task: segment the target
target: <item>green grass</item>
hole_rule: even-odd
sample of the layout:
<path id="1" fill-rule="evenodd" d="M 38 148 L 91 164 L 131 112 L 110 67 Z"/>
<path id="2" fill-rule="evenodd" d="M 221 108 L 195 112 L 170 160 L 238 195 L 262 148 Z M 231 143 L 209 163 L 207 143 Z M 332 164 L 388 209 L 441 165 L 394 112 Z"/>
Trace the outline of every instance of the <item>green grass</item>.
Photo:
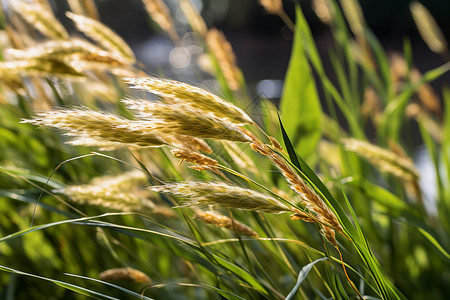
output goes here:
<path id="1" fill-rule="evenodd" d="M 441 117 L 430 111 L 420 98 L 418 90 L 448 72 L 450 65 L 446 63 L 424 73 L 418 81 L 413 81 L 414 54 L 406 41 L 404 54 L 407 70 L 400 82 L 394 80 L 389 55 L 363 22 L 364 35 L 352 32 L 347 25 L 348 18 L 335 0 L 329 2 L 332 19 L 330 24 L 335 44 L 329 55 L 334 75 L 326 72 L 301 7 L 297 5 L 293 46 L 281 101 L 278 106 L 265 99 L 260 100 L 258 109 L 264 112 L 257 125 L 283 143 L 285 153 L 281 153 L 289 165 L 323 200 L 334 213 L 343 229 L 336 235 L 338 249 L 320 234 L 321 225 L 291 219 L 288 214 L 270 214 L 234 209 L 220 210 L 221 213 L 246 224 L 258 233 L 259 238 L 253 238 L 194 219 L 194 208 L 175 206 L 182 200 L 167 194 L 144 192 L 158 207 L 172 208 L 173 216 L 143 211 L 114 211 L 101 206 L 77 204 L 57 191 L 67 186 L 86 184 L 95 177 L 121 174 L 134 168 L 147 174 L 148 186 L 183 180 L 224 181 L 273 196 L 300 209 L 305 209 L 282 176 L 266 157 L 251 150 L 248 144 L 207 140 L 213 152 L 209 156 L 220 162 L 222 175 L 209 171 L 191 170 L 187 162 L 180 163 L 164 148 L 102 150 L 65 144 L 66 138 L 56 131 L 19 122 L 34 116 L 42 107 L 44 100 L 31 91 L 36 83 L 44 87 L 50 102 L 56 106 L 86 105 L 133 119 L 133 115 L 119 100 L 130 92 L 106 65 L 99 70 L 84 73 L 82 81 L 73 81 L 51 75 L 19 75 L 25 87 L 25 93 L 12 93 L 9 79 L 4 74 L 0 106 L 0 221 L 0 299 L 139 299 L 258 299 L 356 299 L 361 295 L 370 299 L 444 299 L 450 292 L 450 224 L 450 91 L 435 91 L 442 98 L 443 108 Z M 353 138 L 374 144 L 410 159 L 415 153 L 408 135 L 420 135 L 434 168 L 436 179 L 436 213 L 431 213 L 422 203 L 421 192 L 413 182 L 381 170 L 369 161 L 346 149 L 344 138 Z M 239 107 L 245 107 L 250 101 L 243 78 L 241 90 L 234 91 L 229 87 L 220 63 L 209 53 L 222 90 L 214 91 Z M 97 277 L 103 270 L 128 267 L 144 272 L 152 279 L 151 284 L 127 280 L 106 282 Z M 81 87 L 93 78 L 107 86 L 116 96 L 112 102 Z M 379 112 L 375 109 L 368 115 L 362 113 L 366 88 L 372 88 L 378 97 Z M 412 117 L 405 114 L 411 104 L 418 104 L 421 112 Z M 263 139 L 261 132 L 246 126 L 252 133 Z M 198 43 L 204 46 L 204 38 L 198 35 Z M 331 148 L 324 149 L 325 140 Z"/>

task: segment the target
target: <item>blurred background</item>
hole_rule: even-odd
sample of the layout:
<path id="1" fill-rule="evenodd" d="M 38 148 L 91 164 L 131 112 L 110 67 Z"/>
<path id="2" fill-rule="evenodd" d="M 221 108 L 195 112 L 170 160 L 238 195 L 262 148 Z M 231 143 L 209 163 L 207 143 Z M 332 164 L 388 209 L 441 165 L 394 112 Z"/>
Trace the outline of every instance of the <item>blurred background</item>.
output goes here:
<path id="1" fill-rule="evenodd" d="M 232 46 L 237 58 L 238 64 L 242 69 L 252 96 L 262 95 L 271 98 L 280 98 L 282 82 L 288 64 L 292 40 L 292 32 L 278 16 L 267 14 L 257 1 L 223 0 L 193 0 L 191 1 L 200 12 L 208 25 L 222 30 Z M 192 40 L 196 38 L 188 31 L 189 27 L 180 7 L 178 0 L 170 0 L 164 1 L 170 9 L 182 41 L 181 47 L 176 47 L 173 43 L 148 16 L 141 0 L 97 0 L 96 2 L 102 22 L 112 28 L 130 44 L 136 53 L 138 60 L 144 64 L 148 73 L 155 75 L 160 74 L 188 81 L 191 76 L 197 72 L 199 60 L 198 54 L 202 52 Z M 411 41 L 414 61 L 418 69 L 422 71 L 436 67 L 444 62 L 443 58 L 432 52 L 422 40 L 413 21 L 409 7 L 412 1 L 406 0 L 385 1 L 373 0 L 362 0 L 360 3 L 367 23 L 387 51 L 402 51 L 404 38 L 408 37 Z M 295 2 L 300 3 L 314 35 L 320 52 L 326 66 L 328 51 L 332 51 L 332 41 L 329 27 L 320 21 L 320 1 L 304 0 L 284 0 L 283 4 L 288 15 L 293 19 Z M 432 14 L 447 39 L 450 40 L 450 1 L 442 0 L 420 1 Z M 53 1 L 51 3 L 66 26 L 72 26 L 63 13 L 68 9 L 66 1 Z M 432 85 L 439 90 L 450 77 L 447 75 L 435 81 Z"/>

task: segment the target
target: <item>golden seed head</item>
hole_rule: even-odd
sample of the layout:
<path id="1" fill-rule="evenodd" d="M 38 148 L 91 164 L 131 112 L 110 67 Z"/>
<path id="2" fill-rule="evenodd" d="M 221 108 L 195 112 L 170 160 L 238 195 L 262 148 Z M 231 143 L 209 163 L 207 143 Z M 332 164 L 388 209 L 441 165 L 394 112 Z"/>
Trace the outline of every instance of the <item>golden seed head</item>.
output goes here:
<path id="1" fill-rule="evenodd" d="M 73 68 L 69 65 L 63 62 L 58 60 L 50 59 L 43 61 L 35 59 L 30 59 L 28 60 L 20 60 L 4 62 L 0 62 L 0 75 L 4 78 L 11 78 L 9 79 L 17 78 L 18 75 L 44 75 L 42 76 L 50 75 L 65 78 L 76 79 L 83 78 L 86 76 Z"/>
<path id="2" fill-rule="evenodd" d="M 165 137 L 165 140 L 170 144 L 176 147 L 193 151 L 198 152 L 200 151 L 205 153 L 210 154 L 213 152 L 209 145 L 207 144 L 205 140 L 185 135 L 173 135 Z"/>
<path id="3" fill-rule="evenodd" d="M 428 110 L 432 112 L 436 115 L 441 116 L 442 114 L 442 107 L 439 98 L 429 83 L 424 83 L 417 89 L 417 93 L 419 100 L 424 107 Z M 410 76 L 412 82 L 415 83 L 419 82 L 422 78 L 422 75 L 418 69 L 412 69 Z"/>
<path id="4" fill-rule="evenodd" d="M 12 9 L 16 11 L 26 22 L 33 26 L 39 31 L 46 36 L 52 39 L 65 40 L 69 38 L 69 35 L 61 24 L 55 17 L 49 7 L 40 3 L 31 3 L 21 0 L 10 1 Z"/>
<path id="5" fill-rule="evenodd" d="M 204 21 L 200 14 L 197 10 L 192 4 L 193 3 L 189 0 L 181 0 L 180 5 L 182 10 L 192 29 L 200 35 L 204 37 L 206 34 L 207 30 L 207 26 Z"/>
<path id="6" fill-rule="evenodd" d="M 127 99 L 123 101 L 127 107 L 138 112 L 137 116 L 150 124 L 156 130 L 165 135 L 184 135 L 199 138 L 220 139 L 243 142 L 247 142 L 251 141 L 250 137 L 243 133 L 240 128 L 232 124 L 226 122 L 211 115 L 208 115 L 191 107 L 179 103 L 173 104 L 169 104 L 146 101 Z"/>
<path id="7" fill-rule="evenodd" d="M 99 279 L 106 281 L 112 281 L 123 280 L 132 281 L 138 283 L 144 283 L 151 284 L 152 282 L 150 278 L 144 273 L 135 269 L 134 269 L 128 267 L 124 268 L 119 268 L 109 269 L 102 272 L 98 275 Z"/>
<path id="8" fill-rule="evenodd" d="M 215 58 L 221 69 L 229 87 L 232 91 L 237 91 L 240 87 L 242 79 L 242 74 L 237 65 L 236 58 L 233 51 L 230 43 L 228 42 L 223 33 L 212 27 L 207 33 L 206 40 L 208 46 L 211 53 Z"/>
<path id="9" fill-rule="evenodd" d="M 264 7 L 265 10 L 270 14 L 279 15 L 283 14 L 283 5 L 281 0 L 258 0 L 259 4 Z"/>
<path id="10" fill-rule="evenodd" d="M 142 172 L 134 170 L 117 176 L 103 176 L 92 179 L 89 184 L 79 185 L 68 185 L 62 189 L 55 191 L 69 197 L 71 201 L 80 204 L 86 204 L 121 211 L 141 211 L 144 209 L 150 211 L 155 211 L 156 205 L 150 199 L 150 195 L 148 191 L 144 189 L 148 182 L 146 175 Z"/>
<path id="11" fill-rule="evenodd" d="M 76 14 L 86 16 L 93 19 L 98 20 L 99 20 L 99 14 L 94 2 L 94 0 L 68 0 L 68 5 L 69 3 L 70 10 Z"/>
<path id="12" fill-rule="evenodd" d="M 221 208 L 227 208 L 248 210 L 271 213 L 281 213 L 291 211 L 291 209 L 283 203 L 272 197 L 252 190 L 233 185 L 231 185 L 221 182 L 209 182 L 183 181 L 185 182 L 174 183 L 150 187 L 149 189 L 156 192 L 170 193 L 183 198 L 182 202 L 182 206 L 205 206 L 212 205 Z"/>
<path id="13" fill-rule="evenodd" d="M 333 17 L 331 11 L 331 3 L 328 2 L 328 0 L 313 0 L 313 9 L 318 18 L 325 24 L 330 25 L 332 21 Z"/>
<path id="14" fill-rule="evenodd" d="M 234 124 L 239 125 L 249 124 L 253 123 L 252 119 L 242 110 L 229 102 L 223 100 L 219 97 L 205 90 L 185 83 L 172 80 L 154 78 L 150 77 L 138 77 L 136 78 L 125 78 L 125 81 L 132 86 L 130 87 L 148 91 L 163 98 L 173 102 L 182 103 L 206 114 L 211 114 L 218 118 L 226 120 Z"/>
<path id="15" fill-rule="evenodd" d="M 147 12 L 154 22 L 158 24 L 166 33 L 168 33 L 170 38 L 174 41 L 178 41 L 179 37 L 176 32 L 174 23 L 169 10 L 165 3 L 161 0 L 142 0 L 145 6 Z"/>
<path id="16" fill-rule="evenodd" d="M 25 123 L 29 123 L 37 125 L 51 127 L 65 130 L 67 135 L 78 138 L 74 144 L 82 145 L 85 138 L 88 144 L 96 141 L 100 147 L 104 143 L 108 146 L 116 145 L 146 147 L 158 147 L 167 144 L 162 137 L 147 124 L 142 122 L 132 121 L 109 114 L 86 109 L 77 109 L 73 110 L 55 110 L 41 113 L 32 119 L 22 121 Z"/>
<path id="17" fill-rule="evenodd" d="M 342 8 L 346 18 L 348 21 L 350 28 L 355 35 L 355 36 L 359 37 L 363 37 L 364 35 L 364 31 L 365 23 L 362 10 L 360 4 L 355 0 L 345 0 L 341 1 Z"/>
<path id="18" fill-rule="evenodd" d="M 209 157 L 199 153 L 190 150 L 182 149 L 172 149 L 171 152 L 175 157 L 183 161 L 187 161 L 201 166 L 208 167 L 214 167 L 218 165 L 217 161 Z"/>
<path id="19" fill-rule="evenodd" d="M 385 149 L 374 145 L 367 142 L 349 138 L 343 140 L 344 145 L 347 150 L 353 152 L 362 157 L 370 161 L 375 166 L 382 170 L 402 179 L 409 180 L 417 180 L 419 177 L 419 173 L 411 159 L 403 156 L 400 156 L 391 151 Z"/>
<path id="20" fill-rule="evenodd" d="M 376 92 L 373 87 L 367 87 L 364 92 L 364 99 L 360 109 L 361 110 L 361 114 L 366 117 L 372 118 L 375 123 L 378 122 L 379 118 L 380 118 L 382 113 L 381 104 L 380 100 Z"/>
<path id="21" fill-rule="evenodd" d="M 421 36 L 431 50 L 437 53 L 443 53 L 447 51 L 448 47 L 444 36 L 438 25 L 435 20 L 427 9 L 423 5 L 416 1 L 415 1 L 410 4 L 410 8 L 412 13 L 413 18 L 417 26 L 419 32 Z"/>
<path id="22" fill-rule="evenodd" d="M 205 211 L 197 210 L 195 213 L 194 218 L 202 221 L 202 222 L 215 225 L 215 226 L 225 228 L 237 232 L 237 233 L 257 238 L 258 234 L 252 229 L 246 225 L 238 221 L 232 219 L 226 216 L 210 211 Z"/>
<path id="23" fill-rule="evenodd" d="M 85 41 L 77 39 L 72 39 L 67 41 L 52 41 L 43 43 L 25 50 L 8 49 L 6 52 L 6 56 L 10 59 L 25 61 L 36 61 L 36 64 L 41 64 L 43 65 L 52 63 L 64 64 L 79 72 L 89 70 L 102 68 L 108 70 L 116 68 L 122 68 L 130 64 L 120 56 L 103 50 Z"/>
<path id="24" fill-rule="evenodd" d="M 133 63 L 135 62 L 135 57 L 133 52 L 127 44 L 118 34 L 114 32 L 108 27 L 96 20 L 80 15 L 75 14 L 70 12 L 66 12 L 67 17 L 71 19 L 76 25 L 79 31 L 83 32 L 87 36 L 95 41 L 105 49 L 130 62 Z"/>
<path id="25" fill-rule="evenodd" d="M 297 173 L 286 161 L 281 155 L 271 150 L 269 146 L 255 141 L 251 144 L 251 148 L 255 151 L 268 157 L 272 162 L 281 172 L 283 176 L 290 185 L 290 188 L 300 196 L 302 202 L 303 202 L 307 209 L 313 212 L 317 215 L 317 219 L 322 223 L 332 227 L 342 232 L 342 228 L 335 214 L 327 205 L 300 177 Z"/>

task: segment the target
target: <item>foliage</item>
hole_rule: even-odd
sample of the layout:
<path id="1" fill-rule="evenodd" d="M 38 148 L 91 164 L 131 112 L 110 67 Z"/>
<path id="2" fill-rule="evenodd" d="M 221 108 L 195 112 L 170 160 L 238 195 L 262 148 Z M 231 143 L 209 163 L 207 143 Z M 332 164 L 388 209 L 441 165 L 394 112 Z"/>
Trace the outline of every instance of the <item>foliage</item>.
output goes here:
<path id="1" fill-rule="evenodd" d="M 278 105 L 264 98 L 257 105 L 266 112 L 260 120 L 241 109 L 250 103 L 250 95 L 229 43 L 218 29 L 209 29 L 190 1 L 181 1 L 181 7 L 209 64 L 202 77 L 215 79 L 219 87 L 213 92 L 183 82 L 149 77 L 143 72 L 127 44 L 118 35 L 101 23 L 93 1 L 69 1 L 69 18 L 74 21 L 77 29 L 92 40 L 77 39 L 60 24 L 47 1 L 8 1 L 3 31 L 8 37 L 0 67 L 0 209 L 3 217 L 0 222 L 0 299 L 83 299 L 87 296 L 96 299 L 235 299 L 354 298 L 401 299 L 444 298 L 449 293 L 450 205 L 450 90 L 442 90 L 442 100 L 429 84 L 449 70 L 450 62 L 422 74 L 415 68 L 411 47 L 406 39 L 403 53 L 387 54 L 366 24 L 357 0 L 313 0 L 319 18 L 331 28 L 335 46 L 328 52 L 334 74 L 327 74 L 301 7 L 296 6 L 294 26 L 279 1 L 259 1 L 268 12 L 280 16 L 293 31 L 294 43 L 281 101 Z M 434 199 L 426 199 L 421 182 L 425 174 L 416 166 L 410 136 L 420 134 L 436 177 Z M 143 1 L 146 11 L 176 45 L 181 45 L 171 13 L 162 1 Z M 421 4 L 412 4 L 415 21 L 424 28 L 433 28 L 435 34 L 423 39 L 445 58 L 449 53 L 434 20 Z"/>

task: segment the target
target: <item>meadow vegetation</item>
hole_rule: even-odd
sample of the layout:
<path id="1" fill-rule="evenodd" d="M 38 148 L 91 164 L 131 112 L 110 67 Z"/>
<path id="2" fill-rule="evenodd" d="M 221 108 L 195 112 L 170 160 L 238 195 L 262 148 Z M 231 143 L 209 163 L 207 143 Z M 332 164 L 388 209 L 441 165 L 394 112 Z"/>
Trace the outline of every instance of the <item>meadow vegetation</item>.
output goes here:
<path id="1" fill-rule="evenodd" d="M 410 4 L 412 15 L 427 46 L 443 57 L 443 64 L 423 73 L 416 68 L 410 42 L 405 36 L 403 53 L 387 53 L 367 26 L 357 0 L 312 0 L 318 18 L 331 29 L 334 45 L 329 54 L 333 72 L 327 72 L 299 3 L 291 20 L 280 1 L 260 1 L 262 10 L 280 17 L 292 31 L 293 47 L 280 101 L 275 103 L 263 95 L 254 103 L 230 44 L 220 30 L 208 26 L 190 0 L 178 1 L 202 54 L 203 70 L 191 83 L 167 78 L 157 69 L 146 75 L 126 41 L 101 22 L 94 0 L 68 0 L 67 20 L 73 23 L 73 31 L 64 27 L 47 0 L 2 1 L 3 7 L 0 73 L 0 246 L 0 299 L 275 299 L 444 299 L 450 292 L 450 89 L 435 91 L 429 84 L 450 70 L 448 45 L 429 11 L 417 1 Z M 146 10 L 154 25 L 176 45 L 181 45 L 180 31 L 164 1 L 142 0 L 142 10 Z M 435 192 L 432 198 L 424 193 L 422 170 L 416 166 L 412 138 L 420 136 L 435 174 L 425 182 Z M 202 84 L 203 77 L 216 80 L 215 89 Z"/>

